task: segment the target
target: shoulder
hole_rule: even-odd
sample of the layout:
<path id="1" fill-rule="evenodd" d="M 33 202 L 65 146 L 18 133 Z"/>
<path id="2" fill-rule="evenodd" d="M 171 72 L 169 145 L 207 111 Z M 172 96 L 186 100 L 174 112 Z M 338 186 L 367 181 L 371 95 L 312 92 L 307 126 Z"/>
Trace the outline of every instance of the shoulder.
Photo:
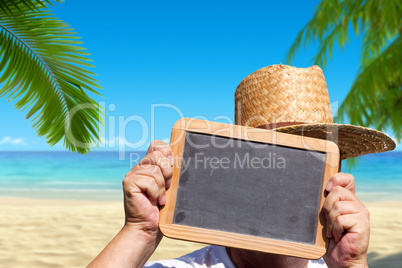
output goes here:
<path id="1" fill-rule="evenodd" d="M 235 268 L 228 255 L 224 247 L 216 246 L 208 246 L 188 254 L 175 259 L 168 260 L 164 260 L 146 263 L 144 267 L 151 268 L 177 267 L 181 267 L 185 268 L 189 267 L 203 267 L 220 268 L 222 267 Z"/>

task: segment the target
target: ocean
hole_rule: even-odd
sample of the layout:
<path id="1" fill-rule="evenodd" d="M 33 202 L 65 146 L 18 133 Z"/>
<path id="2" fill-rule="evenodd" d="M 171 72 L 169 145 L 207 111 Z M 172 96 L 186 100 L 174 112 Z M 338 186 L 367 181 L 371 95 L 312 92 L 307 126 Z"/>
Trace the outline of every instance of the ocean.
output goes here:
<path id="1" fill-rule="evenodd" d="M 122 200 L 122 189 L 121 182 L 127 172 L 144 156 L 146 152 L 126 152 L 123 158 L 118 152 L 93 152 L 87 155 L 81 155 L 69 152 L 0 152 L 0 196 L 60 199 L 87 200 Z M 342 171 L 353 174 L 356 180 L 357 195 L 363 201 L 373 201 L 402 200 L 402 152 L 386 152 L 386 153 L 366 155 L 360 158 L 358 165 L 350 170 L 344 167 Z"/>

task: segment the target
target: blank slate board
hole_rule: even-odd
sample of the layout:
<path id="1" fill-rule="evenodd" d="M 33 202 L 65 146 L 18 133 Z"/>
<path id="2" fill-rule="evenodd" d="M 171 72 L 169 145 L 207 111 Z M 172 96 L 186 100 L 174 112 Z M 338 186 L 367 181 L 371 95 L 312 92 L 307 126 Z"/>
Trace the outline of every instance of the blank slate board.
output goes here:
<path id="1" fill-rule="evenodd" d="M 324 187 L 329 179 L 338 169 L 339 151 L 336 145 L 330 142 L 264 130 L 191 119 L 181 119 L 173 126 L 171 145 L 175 159 L 174 171 L 171 187 L 167 192 L 167 205 L 161 210 L 160 228 L 165 235 L 170 237 L 194 241 L 308 258 L 320 258 L 325 252 L 325 243 L 322 230 L 324 223 L 320 213 L 324 198 Z"/>

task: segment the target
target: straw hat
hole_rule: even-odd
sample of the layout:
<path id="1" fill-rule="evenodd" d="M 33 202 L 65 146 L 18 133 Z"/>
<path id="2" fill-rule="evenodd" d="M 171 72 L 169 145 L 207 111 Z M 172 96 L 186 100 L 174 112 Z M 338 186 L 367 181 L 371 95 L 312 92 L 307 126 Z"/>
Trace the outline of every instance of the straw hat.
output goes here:
<path id="1" fill-rule="evenodd" d="M 379 131 L 363 127 L 333 123 L 330 101 L 328 91 L 322 70 L 317 66 L 306 68 L 298 68 L 285 65 L 273 65 L 258 70 L 248 76 L 240 83 L 235 92 L 235 123 L 246 126 L 268 128 L 280 132 L 329 140 L 338 144 L 342 160 L 362 155 L 393 150 L 397 144 L 388 136 Z"/>

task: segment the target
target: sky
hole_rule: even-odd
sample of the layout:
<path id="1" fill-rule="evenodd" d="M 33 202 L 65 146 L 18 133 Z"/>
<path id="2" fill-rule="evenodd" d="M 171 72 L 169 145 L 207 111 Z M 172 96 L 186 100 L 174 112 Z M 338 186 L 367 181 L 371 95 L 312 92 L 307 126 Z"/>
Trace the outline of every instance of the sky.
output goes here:
<path id="1" fill-rule="evenodd" d="M 102 0 L 66 0 L 63 4 L 56 3 L 51 9 L 56 15 L 75 29 L 89 52 L 96 68 L 90 68 L 96 74 L 101 86 L 103 98 L 95 98 L 106 110 L 106 128 L 103 132 L 102 143 L 93 150 L 146 150 L 151 140 L 158 139 L 168 142 L 173 124 L 181 117 L 193 117 L 227 123 L 233 123 L 235 89 L 244 77 L 265 66 L 284 63 L 286 53 L 301 29 L 313 16 L 315 6 L 320 2 L 315 0 L 303 1 L 139 1 L 119 1 L 115 3 Z M 30 121 L 25 120 L 25 113 L 13 109 L 15 101 L 9 102 L 0 98 L 0 150 L 5 151 L 11 150 L 28 151 L 64 150 L 62 142 L 50 148 L 43 137 L 38 137 Z M 324 71 L 331 101 L 335 107 L 340 104 L 347 94 L 358 71 L 360 40 L 353 36 L 343 52 L 334 46 L 333 57 Z M 318 49 L 315 43 L 299 51 L 292 65 L 298 67 L 308 67 L 312 65 L 311 60 Z"/>

